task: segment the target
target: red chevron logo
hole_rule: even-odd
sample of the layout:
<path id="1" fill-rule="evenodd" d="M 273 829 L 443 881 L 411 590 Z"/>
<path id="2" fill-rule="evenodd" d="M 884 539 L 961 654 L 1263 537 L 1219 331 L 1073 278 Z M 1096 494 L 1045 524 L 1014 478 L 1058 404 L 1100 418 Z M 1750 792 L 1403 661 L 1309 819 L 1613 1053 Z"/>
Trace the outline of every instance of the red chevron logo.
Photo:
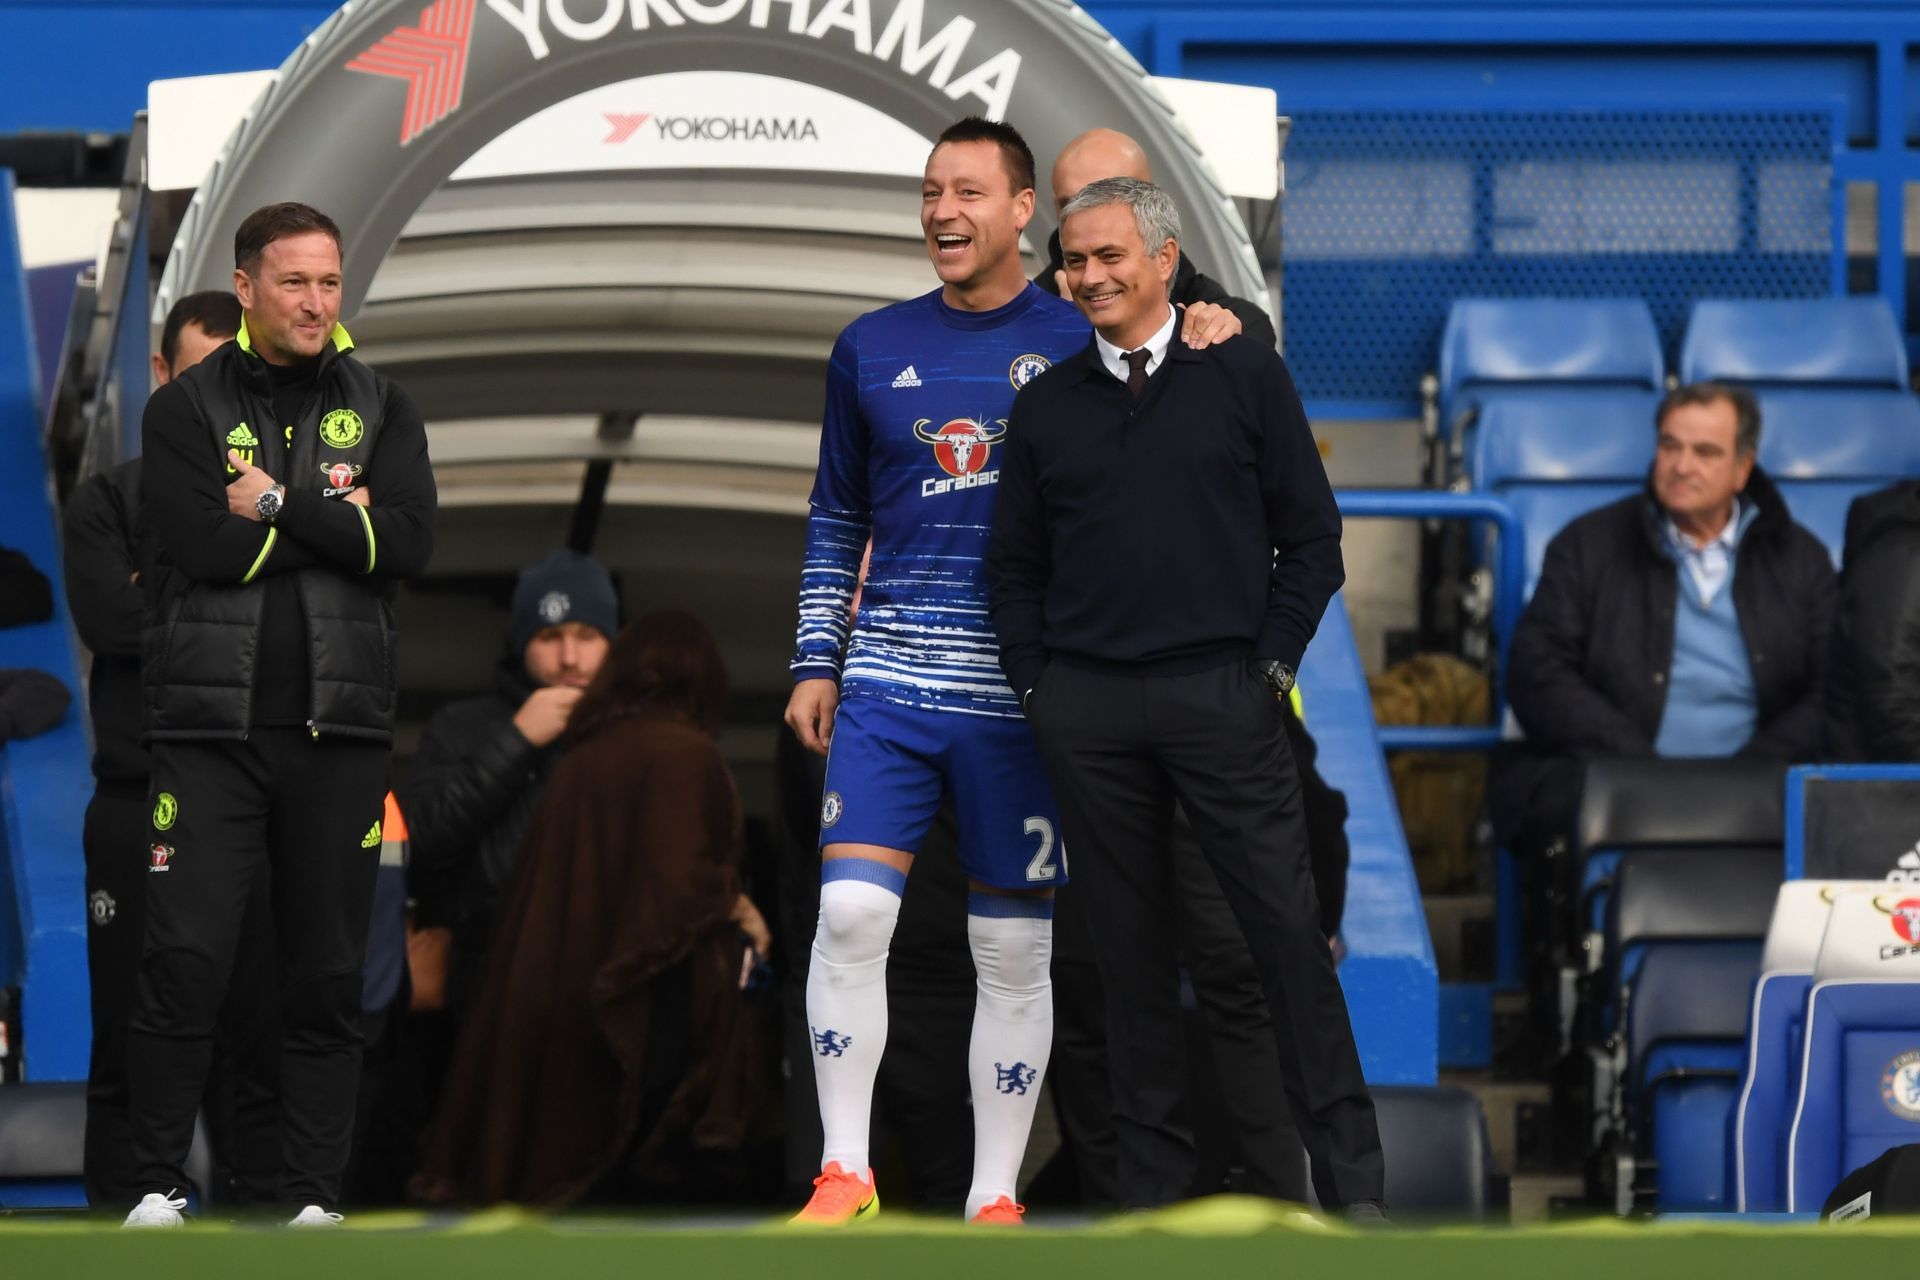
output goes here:
<path id="1" fill-rule="evenodd" d="M 602 112 L 609 123 L 611 131 L 607 137 L 602 140 L 604 144 L 616 145 L 628 141 L 643 123 L 650 118 L 650 113 L 624 113 Z"/>
<path id="2" fill-rule="evenodd" d="M 476 0 L 439 0 L 422 10 L 418 26 L 400 26 L 346 65 L 348 70 L 406 80 L 407 86 L 405 114 L 401 129 L 401 144 L 406 145 L 459 108 L 463 92 Z"/>

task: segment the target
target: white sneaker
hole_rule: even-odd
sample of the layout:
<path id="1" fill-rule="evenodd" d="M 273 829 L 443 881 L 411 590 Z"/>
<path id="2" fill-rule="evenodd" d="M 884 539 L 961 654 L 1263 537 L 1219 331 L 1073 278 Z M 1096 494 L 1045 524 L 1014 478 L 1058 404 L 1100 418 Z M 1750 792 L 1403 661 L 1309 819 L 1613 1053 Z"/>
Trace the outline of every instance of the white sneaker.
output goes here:
<path id="1" fill-rule="evenodd" d="M 186 1198 L 170 1199 L 168 1195 L 159 1193 L 148 1193 L 129 1214 L 122 1225 L 126 1228 L 171 1228 L 183 1226 L 184 1221 L 182 1211 L 187 1205 Z"/>
<path id="2" fill-rule="evenodd" d="M 343 1215 L 336 1212 L 329 1212 L 316 1205 L 308 1205 L 286 1224 L 289 1228 L 310 1229 L 326 1229 L 340 1226 L 344 1222 Z"/>

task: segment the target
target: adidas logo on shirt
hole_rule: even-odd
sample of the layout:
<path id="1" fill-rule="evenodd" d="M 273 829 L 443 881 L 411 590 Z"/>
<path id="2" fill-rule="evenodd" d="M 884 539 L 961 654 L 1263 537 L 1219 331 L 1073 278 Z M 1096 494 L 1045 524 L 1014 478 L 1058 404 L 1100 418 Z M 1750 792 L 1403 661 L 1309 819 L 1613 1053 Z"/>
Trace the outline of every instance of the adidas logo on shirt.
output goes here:
<path id="1" fill-rule="evenodd" d="M 923 386 L 922 381 L 913 366 L 910 365 L 896 376 L 891 385 L 895 389 L 917 388 Z"/>

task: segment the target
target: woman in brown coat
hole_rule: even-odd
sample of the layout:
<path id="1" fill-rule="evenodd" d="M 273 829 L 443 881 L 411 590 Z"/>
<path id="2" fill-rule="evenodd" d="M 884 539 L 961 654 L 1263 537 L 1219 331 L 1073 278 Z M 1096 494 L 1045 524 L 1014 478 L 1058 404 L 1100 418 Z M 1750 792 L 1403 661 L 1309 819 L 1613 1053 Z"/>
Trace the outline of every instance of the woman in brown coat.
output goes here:
<path id="1" fill-rule="evenodd" d="M 463 1031 L 414 1190 L 424 1200 L 468 1204 L 508 1201 L 546 1205 L 637 1196 L 697 1181 L 744 1142 L 762 1093 L 754 1011 L 739 992 L 750 956 L 742 933 L 764 952 L 765 927 L 740 887 L 741 814 L 734 782 L 715 741 L 726 690 L 725 668 L 709 630 L 690 613 L 664 612 L 641 617 L 623 630 L 570 718 L 570 749 L 557 767 L 526 841 L 493 943 L 487 972 Z"/>

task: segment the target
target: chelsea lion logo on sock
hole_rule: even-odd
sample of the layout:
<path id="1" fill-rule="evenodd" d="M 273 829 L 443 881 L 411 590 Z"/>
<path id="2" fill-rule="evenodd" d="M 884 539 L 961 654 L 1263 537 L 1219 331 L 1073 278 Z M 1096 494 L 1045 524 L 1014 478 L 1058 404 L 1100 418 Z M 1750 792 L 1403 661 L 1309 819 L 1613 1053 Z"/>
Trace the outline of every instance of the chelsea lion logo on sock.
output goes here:
<path id="1" fill-rule="evenodd" d="M 1025 1095 L 1037 1076 L 1036 1070 L 1023 1062 L 1017 1061 L 1010 1066 L 1004 1066 L 998 1062 L 994 1064 L 997 1075 L 996 1085 L 999 1092 L 1010 1095 L 1014 1094 Z"/>
<path id="2" fill-rule="evenodd" d="M 818 1055 L 824 1057 L 843 1057 L 845 1050 L 852 1044 L 852 1038 L 831 1029 L 821 1031 L 816 1030 L 812 1032 Z"/>

